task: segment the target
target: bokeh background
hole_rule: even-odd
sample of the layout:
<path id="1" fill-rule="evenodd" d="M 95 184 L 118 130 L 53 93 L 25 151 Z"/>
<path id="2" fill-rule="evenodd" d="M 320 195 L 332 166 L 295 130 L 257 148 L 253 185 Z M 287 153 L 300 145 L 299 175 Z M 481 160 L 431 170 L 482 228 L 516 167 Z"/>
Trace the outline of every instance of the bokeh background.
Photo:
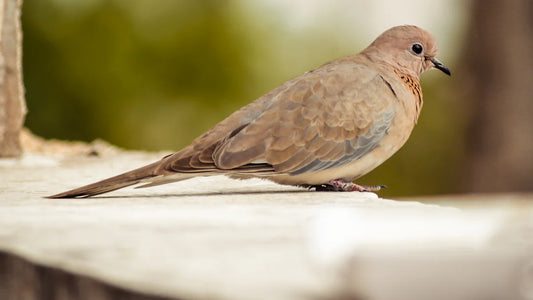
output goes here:
<path id="1" fill-rule="evenodd" d="M 528 191 L 533 190 L 532 105 L 533 101 L 532 76 L 533 0 L 492 1 L 434 0 L 379 1 L 261 0 L 252 1 L 238 0 L 24 0 L 22 21 L 24 37 L 23 69 L 28 112 L 26 126 L 36 134 L 46 138 L 91 141 L 98 138 L 127 149 L 158 151 L 176 151 L 235 110 L 250 102 L 287 80 L 331 60 L 358 52 L 383 31 L 395 25 L 414 24 L 431 31 L 441 45 L 439 59 L 449 66 L 454 76 L 448 77 L 437 71 L 424 74 L 422 80 L 425 102 L 420 120 L 407 144 L 391 159 L 358 182 L 364 184 L 386 184 L 390 187 L 381 195 L 392 196 L 473 192 Z"/>

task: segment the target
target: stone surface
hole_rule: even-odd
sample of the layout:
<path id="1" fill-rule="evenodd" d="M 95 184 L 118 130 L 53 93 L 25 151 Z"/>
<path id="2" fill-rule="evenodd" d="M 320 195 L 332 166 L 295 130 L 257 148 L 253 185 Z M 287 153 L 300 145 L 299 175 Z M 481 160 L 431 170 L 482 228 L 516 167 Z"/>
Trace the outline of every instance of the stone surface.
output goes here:
<path id="1" fill-rule="evenodd" d="M 152 162 L 164 155 L 114 151 L 100 153 L 95 150 L 85 156 L 26 153 L 21 159 L 0 159 L 0 248 L 6 268 L 11 288 L 0 277 L 0 294 L 14 291 L 23 268 L 49 268 L 68 275 L 40 276 L 25 287 L 46 283 L 54 286 L 77 285 L 61 298 L 55 294 L 50 299 L 115 299 L 153 299 L 157 296 L 180 299 L 329 299 L 366 297 L 370 299 L 488 299 L 533 299 L 533 197 L 529 195 L 499 195 L 447 196 L 443 198 L 416 199 L 425 202 L 385 200 L 371 193 L 344 193 L 310 192 L 304 189 L 277 185 L 263 180 L 236 181 L 221 176 L 200 178 L 146 189 L 126 189 L 89 199 L 45 199 L 41 197 L 86 184 Z M 98 291 L 99 285 L 118 290 L 111 293 L 104 292 L 85 298 L 89 290 Z M 34 292 L 25 299 L 49 299 Z M 40 270 L 40 274 L 57 274 Z"/>

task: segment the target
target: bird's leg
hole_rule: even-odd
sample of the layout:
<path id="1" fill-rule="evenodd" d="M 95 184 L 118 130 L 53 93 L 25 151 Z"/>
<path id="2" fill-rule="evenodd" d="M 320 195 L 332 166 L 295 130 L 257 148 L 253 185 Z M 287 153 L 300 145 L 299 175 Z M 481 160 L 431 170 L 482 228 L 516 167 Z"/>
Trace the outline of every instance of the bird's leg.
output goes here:
<path id="1" fill-rule="evenodd" d="M 382 189 L 387 187 L 384 185 L 367 186 L 363 185 L 358 185 L 352 182 L 341 179 L 336 179 L 330 181 L 326 184 L 312 186 L 317 191 L 347 191 L 370 192 L 374 192 Z"/>

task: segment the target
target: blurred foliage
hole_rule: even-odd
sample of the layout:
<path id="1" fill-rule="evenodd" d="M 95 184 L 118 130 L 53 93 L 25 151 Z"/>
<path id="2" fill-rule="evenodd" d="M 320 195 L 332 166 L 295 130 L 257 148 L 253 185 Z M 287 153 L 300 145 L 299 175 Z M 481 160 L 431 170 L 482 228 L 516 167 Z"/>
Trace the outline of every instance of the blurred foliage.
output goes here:
<path id="1" fill-rule="evenodd" d="M 27 120 L 27 126 L 44 137 L 90 140 L 99 137 L 127 148 L 159 149 L 180 147 L 222 116 L 221 111 L 230 111 L 225 104 L 247 96 L 241 84 L 249 78 L 249 68 L 246 64 L 247 43 L 245 33 L 232 21 L 240 16 L 221 1 L 166 1 L 161 7 L 142 1 L 103 1 L 80 7 L 67 7 L 76 4 L 58 3 L 53 1 L 27 0 L 23 8 L 24 52 L 24 74 L 30 113 Z"/>
<path id="2" fill-rule="evenodd" d="M 339 32 L 333 35 L 330 31 L 288 32 L 277 19 L 262 12 L 252 12 L 242 2 L 209 0 L 196 1 L 92 0 L 77 1 L 57 0 L 25 0 L 23 10 L 24 52 L 23 61 L 27 103 L 29 108 L 26 126 L 42 137 L 91 141 L 98 137 L 124 148 L 156 150 L 168 149 L 178 150 L 235 110 L 257 98 L 288 79 L 336 58 L 357 52 L 365 45 L 346 42 Z M 456 192 L 457 180 L 455 175 L 463 155 L 461 148 L 462 122 L 456 120 L 454 105 L 446 91 L 453 84 L 441 74 L 431 74 L 423 76 L 423 87 L 426 101 L 422 115 L 412 137 L 396 156 L 358 182 L 365 184 L 387 184 L 390 188 L 380 195 L 387 196 Z"/>

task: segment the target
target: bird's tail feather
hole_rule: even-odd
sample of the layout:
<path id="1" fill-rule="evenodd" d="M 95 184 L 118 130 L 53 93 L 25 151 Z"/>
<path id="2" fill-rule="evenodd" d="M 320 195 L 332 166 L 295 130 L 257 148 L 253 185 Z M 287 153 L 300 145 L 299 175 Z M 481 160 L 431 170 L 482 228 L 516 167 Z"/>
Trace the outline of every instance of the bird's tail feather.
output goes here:
<path id="1" fill-rule="evenodd" d="M 204 172 L 202 173 L 178 173 L 171 175 L 157 177 L 148 179 L 149 180 L 143 180 L 143 185 L 136 186 L 135 188 L 144 188 L 157 186 L 169 183 L 177 182 L 199 176 L 210 176 L 217 175 L 220 173 L 212 172 Z"/>
<path id="2" fill-rule="evenodd" d="M 81 187 L 61 193 L 46 197 L 47 198 L 67 198 L 88 197 L 108 192 L 136 184 L 150 178 L 157 176 L 154 171 L 158 168 L 159 162 L 158 162 L 121 174 L 116 176 Z"/>
<path id="3" fill-rule="evenodd" d="M 272 166 L 265 164 L 256 164 L 248 165 L 236 170 L 222 170 L 214 168 L 210 169 L 194 170 L 185 172 L 165 173 L 161 172 L 161 161 L 148 165 L 101 181 L 84 186 L 61 193 L 46 197 L 47 198 L 82 198 L 89 197 L 105 193 L 140 183 L 145 183 L 137 188 L 150 187 L 183 180 L 198 176 L 210 176 L 223 174 L 238 178 L 243 178 L 267 176 L 272 174 L 273 170 Z"/>

